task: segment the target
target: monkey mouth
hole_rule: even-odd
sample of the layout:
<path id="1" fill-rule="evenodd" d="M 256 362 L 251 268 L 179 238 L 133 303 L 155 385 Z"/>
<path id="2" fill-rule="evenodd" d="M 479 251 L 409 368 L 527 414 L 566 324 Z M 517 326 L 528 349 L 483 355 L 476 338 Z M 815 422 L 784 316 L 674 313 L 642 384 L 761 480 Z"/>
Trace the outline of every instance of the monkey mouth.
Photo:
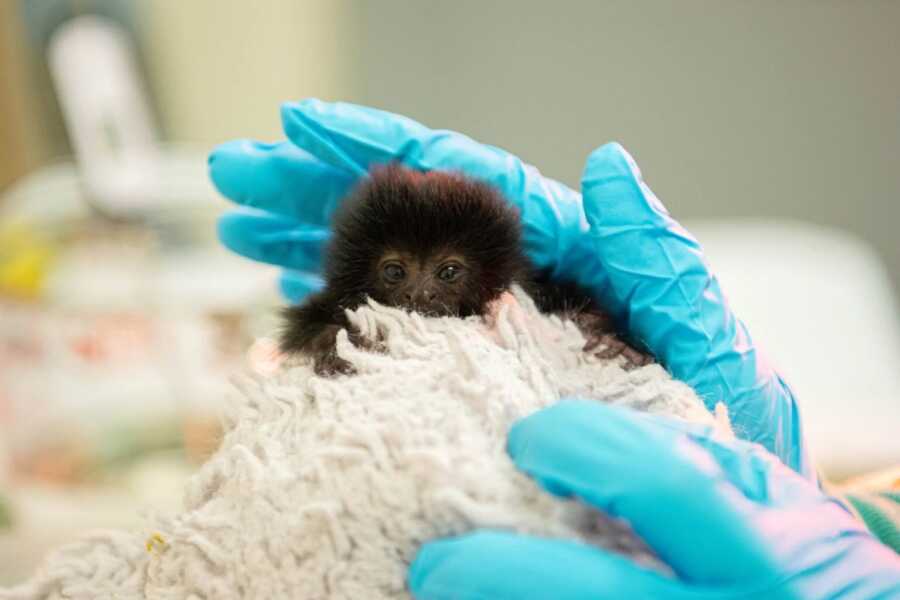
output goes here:
<path id="1" fill-rule="evenodd" d="M 426 317 L 450 317 L 459 316 L 459 311 L 453 309 L 449 306 L 443 303 L 413 303 L 403 306 L 408 310 Z"/>

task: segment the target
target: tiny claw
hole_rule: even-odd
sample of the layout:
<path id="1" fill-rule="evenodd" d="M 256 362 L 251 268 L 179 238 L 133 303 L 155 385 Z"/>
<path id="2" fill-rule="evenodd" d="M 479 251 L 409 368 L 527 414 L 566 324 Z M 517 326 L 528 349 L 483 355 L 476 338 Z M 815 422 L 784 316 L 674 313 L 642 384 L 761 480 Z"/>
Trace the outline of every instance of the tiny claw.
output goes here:
<path id="1" fill-rule="evenodd" d="M 623 355 L 627 362 L 624 366 L 626 370 L 651 364 L 654 360 L 652 356 L 635 349 L 619 338 L 614 334 L 607 333 L 591 336 L 582 349 L 585 352 L 592 352 L 597 358 L 609 360 Z M 600 345 L 604 346 L 601 350 L 595 351 Z"/>
<path id="2" fill-rule="evenodd" d="M 352 375 L 357 372 L 351 363 L 333 353 L 324 357 L 315 359 L 314 370 L 317 375 L 327 377 L 337 375 Z"/>
<path id="3" fill-rule="evenodd" d="M 627 345 L 621 354 L 628 360 L 628 364 L 625 366 L 626 370 L 645 366 L 654 362 L 654 358 L 649 354 L 641 352 Z"/>
<path id="4" fill-rule="evenodd" d="M 598 347 L 602 345 L 606 347 L 594 353 L 598 358 L 605 359 L 612 359 L 626 352 L 629 348 L 625 343 L 613 334 L 602 334 L 598 336 L 593 336 L 584 346 L 583 351 L 588 352 L 594 351 Z"/>
<path id="5" fill-rule="evenodd" d="M 601 338 L 598 336 L 593 336 L 588 339 L 582 349 L 583 352 L 588 353 L 592 351 L 596 348 L 601 344 Z"/>

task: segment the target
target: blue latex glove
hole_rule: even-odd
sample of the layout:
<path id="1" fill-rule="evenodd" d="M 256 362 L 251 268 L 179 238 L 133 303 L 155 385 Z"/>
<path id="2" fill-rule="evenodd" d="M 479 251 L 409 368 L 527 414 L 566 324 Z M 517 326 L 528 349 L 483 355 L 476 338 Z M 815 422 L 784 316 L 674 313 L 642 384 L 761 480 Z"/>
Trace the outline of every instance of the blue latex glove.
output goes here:
<path id="1" fill-rule="evenodd" d="M 282 106 L 282 121 L 289 141 L 272 145 L 237 140 L 218 147 L 210 157 L 211 178 L 224 195 L 253 211 L 232 212 L 221 219 L 219 231 L 222 242 L 242 256 L 287 267 L 281 286 L 286 296 L 293 301 L 318 288 L 322 241 L 327 239 L 329 217 L 345 193 L 372 164 L 399 161 L 413 168 L 459 170 L 492 183 L 521 210 L 527 251 L 536 264 L 591 289 L 605 307 L 679 379 L 694 387 L 710 408 L 720 401 L 727 405 L 738 435 L 762 444 L 790 466 L 811 477 L 812 472 L 802 440 L 799 416 L 791 391 L 760 355 L 742 324 L 733 315 L 696 242 L 669 214 L 643 181 L 635 162 L 619 144 L 609 144 L 592 153 L 584 174 L 582 195 L 547 177 L 509 153 L 454 132 L 432 130 L 404 117 L 355 105 L 307 100 Z"/>
<path id="2" fill-rule="evenodd" d="M 682 599 L 686 600 L 741 599 L 751 600 L 900 598 L 900 557 L 874 539 L 845 508 L 755 444 L 718 439 L 706 428 L 585 401 L 566 401 L 521 420 L 510 431 L 507 449 L 515 464 L 553 494 L 576 497 L 605 512 L 627 519 L 636 531 L 677 574 L 674 578 L 652 572 L 618 555 L 573 541 L 541 539 L 500 532 L 481 532 L 424 545 L 409 572 L 410 590 L 420 600 L 479 599 Z"/>

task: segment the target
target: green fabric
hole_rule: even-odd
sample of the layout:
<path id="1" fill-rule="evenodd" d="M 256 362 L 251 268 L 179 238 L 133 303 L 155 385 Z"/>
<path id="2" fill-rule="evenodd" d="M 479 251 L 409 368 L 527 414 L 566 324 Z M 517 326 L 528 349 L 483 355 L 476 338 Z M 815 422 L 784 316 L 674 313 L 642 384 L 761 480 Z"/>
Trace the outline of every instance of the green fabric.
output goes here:
<path id="1" fill-rule="evenodd" d="M 900 491 L 895 492 L 893 491 L 882 492 L 883 496 L 889 499 L 898 504 L 900 504 Z"/>
<path id="2" fill-rule="evenodd" d="M 881 542 L 890 547 L 896 552 L 900 553 L 900 492 L 883 492 L 870 494 L 848 494 L 847 498 L 858 512 L 868 528 Z"/>
<path id="3" fill-rule="evenodd" d="M 0 496 L 0 530 L 10 528 L 12 524 L 11 512 L 7 503 L 3 496 Z"/>

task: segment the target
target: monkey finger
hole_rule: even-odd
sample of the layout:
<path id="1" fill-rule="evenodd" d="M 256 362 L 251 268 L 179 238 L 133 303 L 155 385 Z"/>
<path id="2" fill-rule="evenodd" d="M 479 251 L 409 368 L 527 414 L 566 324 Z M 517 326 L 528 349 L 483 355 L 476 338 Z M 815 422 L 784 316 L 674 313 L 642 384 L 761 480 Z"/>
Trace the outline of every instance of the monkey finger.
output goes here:
<path id="1" fill-rule="evenodd" d="M 603 344 L 604 348 L 594 353 L 596 357 L 603 359 L 612 359 L 622 354 L 626 350 L 627 346 L 621 339 L 612 334 L 604 334 L 597 337 L 593 345 L 592 349 L 596 348 Z"/>
<path id="2" fill-rule="evenodd" d="M 645 366 L 655 362 L 652 356 L 635 349 L 625 344 L 621 354 L 629 361 L 629 367 L 634 368 Z"/>
<path id="3" fill-rule="evenodd" d="M 380 329 L 376 331 L 374 337 L 367 337 L 363 335 L 353 326 L 348 329 L 348 339 L 356 347 L 372 352 L 385 353 L 387 349 L 385 337 L 385 332 Z"/>
<path id="4" fill-rule="evenodd" d="M 222 194 L 238 204 L 293 218 L 310 225 L 326 225 L 335 209 L 357 178 L 345 171 L 340 170 L 318 159 L 306 151 L 287 141 L 273 144 L 244 140 L 234 140 L 220 145 L 209 155 L 208 164 L 211 179 Z"/>
<path id="5" fill-rule="evenodd" d="M 218 223 L 218 235 L 223 244 L 236 253 L 255 260 L 298 270 L 317 271 L 321 264 L 324 244 L 331 234 L 327 229 L 301 224 L 294 220 L 279 216 L 260 212 L 234 211 L 222 216 Z"/>
<path id="6" fill-rule="evenodd" d="M 586 342 L 581 351 L 587 353 L 594 350 L 604 343 L 603 336 L 601 335 L 591 335 Z"/>
<path id="7" fill-rule="evenodd" d="M 350 362 L 338 356 L 335 351 L 324 355 L 316 358 L 314 362 L 314 371 L 317 375 L 326 377 L 340 375 L 352 375 L 357 372 Z"/>
<path id="8" fill-rule="evenodd" d="M 640 366 L 644 366 L 655 362 L 655 357 L 651 354 L 629 347 L 629 352 L 635 355 L 630 359 Z"/>
<path id="9" fill-rule="evenodd" d="M 593 337 L 588 339 L 582 348 L 582 352 L 586 353 L 590 352 L 596 348 L 602 343 L 599 337 Z"/>

